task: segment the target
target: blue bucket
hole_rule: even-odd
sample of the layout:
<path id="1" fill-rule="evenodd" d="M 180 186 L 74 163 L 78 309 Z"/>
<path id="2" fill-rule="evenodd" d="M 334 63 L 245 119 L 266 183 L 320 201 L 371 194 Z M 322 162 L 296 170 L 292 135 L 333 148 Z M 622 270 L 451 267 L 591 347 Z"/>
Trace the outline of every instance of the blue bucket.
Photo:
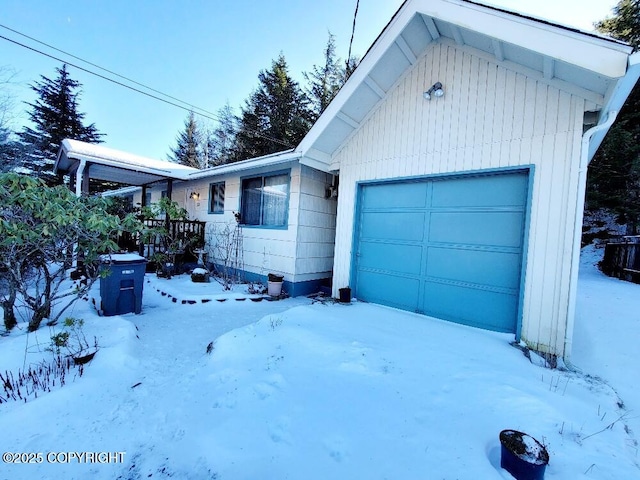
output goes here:
<path id="1" fill-rule="evenodd" d="M 534 438 L 524 433 L 513 430 L 504 430 L 500 432 L 501 452 L 501 467 L 508 471 L 516 480 L 543 480 L 546 467 L 549 462 L 549 456 L 545 446 Z"/>

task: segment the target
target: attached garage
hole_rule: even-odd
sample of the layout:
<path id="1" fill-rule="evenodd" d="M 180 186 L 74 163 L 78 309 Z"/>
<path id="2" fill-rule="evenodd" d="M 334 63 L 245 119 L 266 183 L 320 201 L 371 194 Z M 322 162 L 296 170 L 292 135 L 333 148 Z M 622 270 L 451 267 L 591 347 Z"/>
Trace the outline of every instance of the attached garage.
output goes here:
<path id="1" fill-rule="evenodd" d="M 502 332 L 517 332 L 518 318 L 529 175 L 527 169 L 508 173 L 424 179 L 400 182 L 385 182 L 360 185 L 355 254 L 355 295 L 360 299 L 429 315 L 464 324 Z"/>
<path id="2" fill-rule="evenodd" d="M 640 75 L 640 54 L 617 41 L 467 0 L 406 0 L 297 149 L 302 152 L 301 163 L 334 174 L 333 186 L 338 186 L 333 273 L 333 295 L 348 286 L 356 298 L 463 324 L 513 334 L 514 339 L 541 353 L 570 360 L 580 249 L 581 224 L 588 164 Z"/>

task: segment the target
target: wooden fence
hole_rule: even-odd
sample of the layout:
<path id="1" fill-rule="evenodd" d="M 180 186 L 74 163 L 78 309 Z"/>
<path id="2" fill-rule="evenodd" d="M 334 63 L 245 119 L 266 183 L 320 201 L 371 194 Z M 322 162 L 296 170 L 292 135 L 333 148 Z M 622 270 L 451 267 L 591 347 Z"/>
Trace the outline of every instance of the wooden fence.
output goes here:
<path id="1" fill-rule="evenodd" d="M 605 274 L 636 283 L 640 283 L 640 237 L 627 239 L 624 243 L 612 243 L 605 245 L 605 250 L 604 257 L 600 265 L 602 270 Z"/>

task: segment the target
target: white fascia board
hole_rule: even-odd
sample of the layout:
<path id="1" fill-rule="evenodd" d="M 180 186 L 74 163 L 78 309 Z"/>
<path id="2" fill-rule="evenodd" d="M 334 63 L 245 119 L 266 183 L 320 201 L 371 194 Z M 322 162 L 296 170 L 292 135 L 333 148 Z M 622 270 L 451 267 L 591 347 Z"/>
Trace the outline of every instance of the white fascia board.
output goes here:
<path id="1" fill-rule="evenodd" d="M 142 172 L 174 178 L 178 179 L 183 178 L 190 173 L 198 170 L 194 168 L 172 162 L 157 160 L 139 156 L 131 153 L 113 149 L 96 144 L 91 144 L 76 140 L 64 139 L 61 144 L 61 153 L 55 167 L 57 168 L 60 162 L 65 158 L 70 161 L 73 159 L 84 160 L 88 162 L 93 163 L 121 168 L 126 170 Z"/>
<path id="2" fill-rule="evenodd" d="M 165 169 L 146 166 L 138 164 L 133 164 L 117 160 L 107 159 L 90 155 L 77 153 L 72 151 L 66 155 L 70 159 L 84 160 L 88 162 L 107 166 L 116 167 L 120 169 L 160 176 L 168 178 L 181 179 L 185 179 L 185 174 L 182 172 L 175 172 Z"/>
<path id="3" fill-rule="evenodd" d="M 159 171 L 166 172 L 172 176 L 179 178 L 190 173 L 198 171 L 197 169 L 173 162 L 148 158 L 137 155 L 127 152 L 106 147 L 99 144 L 92 144 L 76 140 L 66 139 L 62 143 L 62 147 L 66 152 L 68 158 L 84 158 L 99 163 L 111 162 L 110 165 L 115 163 L 119 165 L 146 168 L 155 171 Z"/>
<path id="4" fill-rule="evenodd" d="M 290 152 L 266 156 L 218 166 L 193 173 L 185 177 L 184 180 L 191 180 L 212 177 L 243 171 L 265 167 L 274 166 L 299 160 L 301 156 L 301 152 Z"/>
<path id="5" fill-rule="evenodd" d="M 640 52 L 637 52 L 628 57 L 628 69 L 626 75 L 617 81 L 610 90 L 605 101 L 605 105 L 600 114 L 600 122 L 607 120 L 609 112 L 614 111 L 619 112 L 622 108 L 627 99 L 640 77 Z M 588 161 L 592 159 L 605 137 L 609 129 L 594 134 L 589 146 L 589 150 Z"/>
<path id="6" fill-rule="evenodd" d="M 443 21 L 540 53 L 549 57 L 567 62 L 611 78 L 618 78 L 624 76 L 626 69 L 626 59 L 633 49 L 626 45 L 547 23 L 459 0 L 414 0 L 407 3 L 419 12 Z"/>
<path id="7" fill-rule="evenodd" d="M 459 0 L 407 0 L 400 8 L 373 44 L 349 79 L 300 143 L 297 150 L 304 154 L 311 149 L 318 138 L 338 114 L 343 106 L 369 74 L 376 64 L 417 13 L 438 19 L 488 36 L 497 40 L 494 45 L 505 42 L 520 46 L 554 59 L 560 60 L 598 73 L 611 78 L 619 78 L 625 75 L 628 55 L 632 52 L 632 48 L 619 42 L 609 40 L 531 19 L 493 9 L 487 6 L 478 5 Z"/>

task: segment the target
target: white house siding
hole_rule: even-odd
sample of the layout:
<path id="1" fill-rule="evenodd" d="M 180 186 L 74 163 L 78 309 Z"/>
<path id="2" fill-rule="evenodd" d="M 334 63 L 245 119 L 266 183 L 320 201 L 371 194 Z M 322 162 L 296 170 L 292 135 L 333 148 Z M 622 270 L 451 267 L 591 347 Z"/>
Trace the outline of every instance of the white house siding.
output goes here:
<path id="1" fill-rule="evenodd" d="M 337 200 L 325 198 L 326 188 L 332 184 L 332 176 L 305 166 L 301 166 L 301 191 L 299 200 L 298 233 L 296 249 L 295 274 L 295 282 L 302 282 L 327 278 L 332 276 Z"/>
<path id="2" fill-rule="evenodd" d="M 577 174 L 585 99 L 563 91 L 548 82 L 508 69 L 484 55 L 476 55 L 468 48 L 445 43 L 433 45 L 399 81 L 335 156 L 332 163 L 340 169 L 340 200 L 338 205 L 334 267 L 334 296 L 338 287 L 349 284 L 357 181 L 372 180 L 534 165 L 534 174 L 528 237 L 525 246 L 526 265 L 521 336 L 533 349 L 563 356 L 568 304 L 568 296 L 574 223 L 576 214 Z M 446 96 L 426 101 L 421 94 L 437 81 L 443 82 Z"/>
<path id="3" fill-rule="evenodd" d="M 288 221 L 288 228 L 243 227 L 244 265 L 246 271 L 264 276 L 270 272 L 283 274 L 286 281 L 294 281 L 296 260 L 295 256 L 300 192 L 300 165 L 296 162 L 289 164 L 206 178 L 193 181 L 174 187 L 174 191 L 186 184 L 186 190 L 199 193 L 199 201 L 187 198 L 186 205 L 190 218 L 207 222 L 207 230 L 211 223 L 221 229 L 227 224 L 234 227 L 236 223 L 234 213 L 240 211 L 241 178 L 256 176 L 278 171 L 290 170 L 290 178 Z M 224 214 L 208 214 L 209 196 L 209 184 L 225 182 Z M 181 197 L 174 195 L 174 199 L 181 203 Z"/>
<path id="4" fill-rule="evenodd" d="M 241 178 L 289 170 L 291 175 L 287 228 L 243 227 L 243 259 L 245 271 L 264 277 L 270 272 L 283 274 L 288 287 L 295 293 L 306 293 L 317 288 L 318 281 L 331 278 L 333 263 L 333 253 L 335 236 L 336 200 L 324 198 L 327 186 L 331 185 L 332 176 L 300 164 L 297 162 L 200 179 L 187 182 L 174 182 L 172 199 L 188 210 L 190 219 L 207 222 L 207 232 L 214 226 L 219 229 L 228 225 L 234 228 L 236 223 L 234 213 L 240 211 Z M 225 182 L 224 214 L 212 214 L 208 213 L 210 184 Z M 153 202 L 157 202 L 166 185 L 158 185 L 149 189 Z M 138 191 L 133 202 L 140 202 L 141 195 Z M 206 239 L 209 244 L 214 239 L 208 234 Z M 191 193 L 196 193 L 200 196 L 196 199 L 191 198 Z"/>

